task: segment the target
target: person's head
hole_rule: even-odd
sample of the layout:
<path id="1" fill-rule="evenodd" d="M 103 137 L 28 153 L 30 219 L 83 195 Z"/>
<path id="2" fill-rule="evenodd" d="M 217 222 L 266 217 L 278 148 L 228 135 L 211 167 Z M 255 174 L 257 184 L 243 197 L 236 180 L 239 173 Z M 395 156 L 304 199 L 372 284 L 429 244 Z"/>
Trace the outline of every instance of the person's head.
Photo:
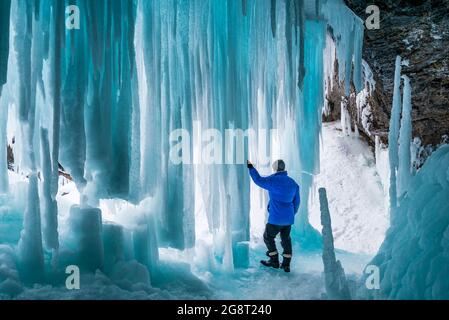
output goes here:
<path id="1" fill-rule="evenodd" d="M 278 160 L 274 162 L 272 166 L 274 172 L 280 172 L 285 171 L 285 162 L 282 160 Z"/>

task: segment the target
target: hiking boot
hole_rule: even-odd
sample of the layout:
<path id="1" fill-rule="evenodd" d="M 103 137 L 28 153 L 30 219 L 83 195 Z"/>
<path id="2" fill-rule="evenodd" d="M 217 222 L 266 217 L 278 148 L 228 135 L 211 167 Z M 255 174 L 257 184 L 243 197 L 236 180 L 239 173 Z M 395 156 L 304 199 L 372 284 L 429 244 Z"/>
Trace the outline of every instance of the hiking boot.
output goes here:
<path id="1" fill-rule="evenodd" d="M 285 256 L 284 254 L 283 263 L 282 261 L 281 267 L 284 271 L 288 273 L 289 271 L 290 273 L 290 266 L 291 258 L 291 254 L 290 257 L 285 257 Z"/>
<path id="2" fill-rule="evenodd" d="M 267 252 L 267 256 L 269 257 L 269 260 L 261 260 L 260 263 L 265 266 L 267 267 L 271 267 L 277 269 L 279 268 L 279 257 L 277 252 Z"/>

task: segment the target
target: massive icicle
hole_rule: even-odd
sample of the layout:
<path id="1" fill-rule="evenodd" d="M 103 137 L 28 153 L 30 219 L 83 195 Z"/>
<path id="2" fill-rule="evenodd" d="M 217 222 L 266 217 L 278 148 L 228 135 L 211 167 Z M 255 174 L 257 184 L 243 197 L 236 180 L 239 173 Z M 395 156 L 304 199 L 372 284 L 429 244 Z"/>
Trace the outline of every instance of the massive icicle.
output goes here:
<path id="1" fill-rule="evenodd" d="M 57 250 L 59 248 L 57 212 L 58 212 L 57 204 L 56 200 L 52 197 L 51 188 L 52 171 L 51 164 L 51 158 L 48 134 L 47 129 L 41 129 L 40 133 L 41 149 L 41 163 L 43 183 L 42 193 L 43 195 L 43 212 L 42 216 L 43 220 L 42 227 L 44 244 L 47 249 L 53 249 Z"/>
<path id="2" fill-rule="evenodd" d="M 7 77 L 8 64 L 9 50 L 9 41 L 10 19 L 10 14 L 11 0 L 5 0 L 0 2 L 0 30 L 2 30 L 0 36 L 0 96 L 1 94 L 3 85 L 6 83 Z"/>
<path id="3" fill-rule="evenodd" d="M 401 95 L 400 91 L 401 79 L 401 56 L 396 58 L 395 70 L 393 103 L 391 111 L 389 135 L 388 137 L 389 145 L 388 149 L 389 151 L 390 175 L 390 188 L 389 192 L 390 200 L 390 216 L 392 222 L 395 215 L 395 210 L 397 206 L 397 183 L 396 178 L 398 163 L 398 143 L 400 126 L 401 108 Z"/>
<path id="4" fill-rule="evenodd" d="M 7 158 L 7 133 L 6 135 L 7 124 L 8 106 L 6 102 L 2 102 L 1 97 L 0 98 L 0 194 L 6 194 L 9 189 L 8 169 Z"/>
<path id="5" fill-rule="evenodd" d="M 39 283 L 44 281 L 44 259 L 42 245 L 42 240 L 39 203 L 38 186 L 38 179 L 36 174 L 32 174 L 29 178 L 28 194 L 26 208 L 24 215 L 24 228 L 21 234 L 21 238 L 18 244 L 21 270 L 21 277 L 25 283 Z"/>
<path id="6" fill-rule="evenodd" d="M 412 131 L 412 125 L 411 110 L 412 108 L 410 79 L 404 75 L 403 103 L 401 122 L 399 137 L 398 167 L 397 182 L 398 189 L 397 193 L 400 198 L 407 190 L 407 189 L 411 175 L 411 153 Z"/>
<path id="7" fill-rule="evenodd" d="M 86 155 L 85 108 L 87 101 L 87 85 L 89 69 L 88 42 L 86 34 L 87 30 L 72 30 L 66 34 L 66 40 L 67 44 L 63 53 L 65 58 L 63 63 L 66 70 L 61 91 L 62 102 L 60 136 L 61 141 L 59 151 L 59 160 L 66 171 L 71 175 L 78 187 L 82 190 L 86 183 L 84 175 L 84 170 Z M 81 26 L 86 24 L 86 15 L 81 15 Z M 80 3 L 80 10 L 86 10 L 84 3 Z"/>
<path id="8" fill-rule="evenodd" d="M 64 8 L 62 1 L 54 1 L 52 9 L 52 21 L 51 32 L 52 38 L 50 46 L 51 81 L 53 104 L 52 132 L 51 165 L 52 169 L 50 189 L 53 201 L 57 195 L 59 176 L 59 157 L 60 135 L 61 101 L 62 68 L 62 48 L 64 41 L 65 32 L 64 31 Z"/>
<path id="9" fill-rule="evenodd" d="M 323 88 L 324 84 L 323 71 L 323 54 L 326 36 L 325 31 L 326 24 L 321 20 L 314 21 L 306 21 L 305 30 L 305 59 L 308 63 L 304 80 L 303 99 L 297 108 L 298 116 L 298 135 L 299 153 L 301 176 L 300 182 L 302 203 L 299 212 L 299 218 L 297 223 L 299 226 L 299 231 L 305 246 L 316 247 L 320 247 L 320 241 L 308 221 L 308 205 L 309 195 L 312 189 L 313 175 L 319 173 L 319 138 L 321 127 L 321 118 L 323 103 Z"/>
<path id="10" fill-rule="evenodd" d="M 364 31 L 364 22 L 357 16 L 344 4 L 342 0 L 327 0 L 322 2 L 322 15 L 326 18 L 331 29 L 333 38 L 336 44 L 339 76 L 340 81 L 344 80 L 345 86 L 345 95 L 349 96 L 351 85 L 351 81 L 353 82 L 357 93 L 363 89 L 362 80 L 362 54 Z"/>

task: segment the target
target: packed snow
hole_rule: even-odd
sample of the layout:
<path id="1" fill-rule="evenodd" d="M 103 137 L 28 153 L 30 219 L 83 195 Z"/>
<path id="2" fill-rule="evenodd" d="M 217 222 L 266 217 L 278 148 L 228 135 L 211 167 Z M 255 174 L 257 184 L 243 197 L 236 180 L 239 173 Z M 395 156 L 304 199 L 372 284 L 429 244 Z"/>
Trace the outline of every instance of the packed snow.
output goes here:
<path id="1" fill-rule="evenodd" d="M 352 135 L 348 136 L 344 134 L 339 123 L 323 123 L 322 132 L 322 139 L 320 163 L 320 173 L 316 178 L 315 183 L 317 187 L 325 187 L 328 195 L 330 212 L 332 217 L 332 224 L 336 247 L 350 252 L 360 252 L 370 254 L 377 252 L 385 236 L 386 231 L 389 226 L 388 205 L 380 176 L 377 171 L 373 150 L 369 146 L 363 138 Z M 319 203 L 315 197 L 310 212 L 311 224 L 317 229 L 320 225 L 320 216 Z"/>

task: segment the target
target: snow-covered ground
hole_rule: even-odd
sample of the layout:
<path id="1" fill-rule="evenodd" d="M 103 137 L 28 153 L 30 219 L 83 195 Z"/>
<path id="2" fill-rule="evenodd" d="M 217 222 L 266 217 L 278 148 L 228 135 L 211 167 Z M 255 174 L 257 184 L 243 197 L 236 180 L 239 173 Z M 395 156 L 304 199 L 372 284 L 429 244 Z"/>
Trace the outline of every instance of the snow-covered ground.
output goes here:
<path id="1" fill-rule="evenodd" d="M 376 166 L 373 152 L 363 139 L 354 135 L 344 135 L 340 127 L 340 123 L 324 123 L 322 129 L 322 140 L 320 166 L 320 173 L 316 178 L 316 187 L 326 187 L 336 248 L 350 252 L 372 254 L 376 253 L 385 237 L 385 233 L 389 225 L 389 221 L 386 198 L 380 177 L 376 170 Z M 321 231 L 319 200 L 315 196 L 310 209 L 310 220 L 312 225 Z"/>
<path id="2" fill-rule="evenodd" d="M 292 262 L 292 272 L 288 274 L 279 269 L 268 269 L 259 265 L 259 259 L 264 258 L 264 249 L 262 245 L 256 245 L 251 252 L 251 267 L 245 270 L 237 270 L 231 274 L 224 272 L 211 273 L 198 270 L 195 264 L 189 265 L 191 257 L 188 252 L 181 252 L 171 249 L 161 249 L 161 267 L 159 279 L 150 286 L 146 284 L 134 285 L 129 289 L 119 285 L 99 271 L 95 274 L 89 274 L 81 275 L 81 285 L 80 290 L 68 290 L 64 287 L 53 287 L 49 285 L 36 285 L 21 292 L 15 299 L 226 299 L 294 300 L 321 299 L 325 293 L 322 262 L 320 254 L 296 255 Z M 337 258 L 341 260 L 349 279 L 358 280 L 361 271 L 371 257 L 364 255 L 353 255 L 346 253 L 337 253 Z"/>

